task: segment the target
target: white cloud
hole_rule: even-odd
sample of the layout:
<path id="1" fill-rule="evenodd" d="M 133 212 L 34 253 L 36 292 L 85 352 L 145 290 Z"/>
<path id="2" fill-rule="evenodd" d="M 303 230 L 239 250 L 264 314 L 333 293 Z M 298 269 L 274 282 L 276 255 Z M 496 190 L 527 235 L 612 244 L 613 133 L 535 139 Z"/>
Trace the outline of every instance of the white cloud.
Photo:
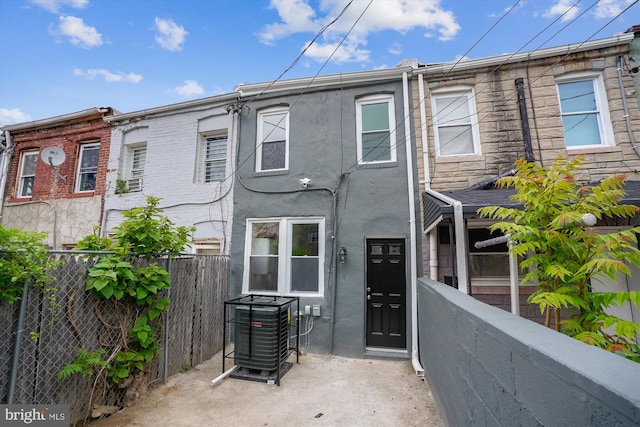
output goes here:
<path id="1" fill-rule="evenodd" d="M 574 0 L 557 0 L 555 4 L 544 13 L 543 16 L 551 18 L 563 15 L 561 19 L 562 23 L 570 20 L 577 16 L 580 10 L 579 6 L 571 7 L 577 2 Z"/>
<path id="2" fill-rule="evenodd" d="M 594 15 L 598 18 L 612 18 L 616 16 L 622 12 L 625 8 L 634 2 L 634 0 L 600 0 L 596 6 L 594 11 Z"/>
<path id="3" fill-rule="evenodd" d="M 182 96 L 189 97 L 196 95 L 200 95 L 204 93 L 204 89 L 202 87 L 197 81 L 193 80 L 185 80 L 183 85 L 179 86 L 174 89 L 176 93 Z"/>
<path id="4" fill-rule="evenodd" d="M 60 24 L 58 28 L 59 33 L 69 38 L 72 44 L 87 48 L 99 46 L 103 44 L 102 35 L 93 27 L 85 25 L 84 21 L 80 18 L 69 16 L 60 16 L 59 18 Z"/>
<path id="5" fill-rule="evenodd" d="M 307 4 L 307 0 L 272 0 L 269 7 L 271 9 L 276 9 L 283 22 L 268 24 L 259 36 L 261 42 L 268 45 L 273 45 L 276 40 L 283 38 L 298 32 L 317 32 L 321 27 L 321 21 L 313 19 L 316 14 L 312 7 Z"/>
<path id="6" fill-rule="evenodd" d="M 57 13 L 62 7 L 67 6 L 77 9 L 83 9 L 89 4 L 89 0 L 29 0 L 30 2 L 39 6 L 48 11 L 53 13 Z"/>
<path id="7" fill-rule="evenodd" d="M 133 73 L 116 72 L 116 73 L 111 72 L 105 69 L 87 69 L 89 70 L 74 69 L 73 72 L 74 75 L 83 77 L 89 80 L 94 80 L 95 78 L 100 76 L 103 77 L 106 82 L 111 83 L 117 83 L 121 82 L 132 83 L 139 83 L 143 78 L 141 75 Z"/>
<path id="8" fill-rule="evenodd" d="M 388 52 L 394 55 L 400 55 L 402 52 L 402 45 L 398 43 L 394 43 L 388 48 Z"/>
<path id="9" fill-rule="evenodd" d="M 6 125 L 26 122 L 31 121 L 31 117 L 17 108 L 10 109 L 4 108 L 0 108 L 0 126 L 4 126 Z"/>
<path id="10" fill-rule="evenodd" d="M 156 17 L 155 20 L 155 29 L 158 33 L 155 38 L 156 42 L 165 49 L 172 51 L 180 51 L 188 33 L 183 27 L 178 25 L 170 19 L 164 19 Z"/>
<path id="11" fill-rule="evenodd" d="M 325 61 L 354 24 L 358 20 L 348 39 L 336 53 L 332 59 L 337 62 L 365 62 L 369 60 L 370 51 L 365 49 L 368 37 L 372 33 L 390 30 L 404 33 L 417 28 L 438 32 L 440 40 L 445 41 L 454 38 L 460 29 L 453 13 L 441 7 L 441 0 L 387 0 L 383 1 L 355 0 L 338 20 L 326 29 L 324 33 L 306 52 L 307 56 L 318 61 Z M 260 41 L 266 44 L 273 44 L 278 40 L 295 33 L 307 33 L 316 34 L 320 29 L 338 16 L 345 6 L 345 0 L 323 0 L 315 11 L 308 0 L 271 0 L 270 7 L 277 10 L 282 22 L 268 24 L 259 35 Z"/>

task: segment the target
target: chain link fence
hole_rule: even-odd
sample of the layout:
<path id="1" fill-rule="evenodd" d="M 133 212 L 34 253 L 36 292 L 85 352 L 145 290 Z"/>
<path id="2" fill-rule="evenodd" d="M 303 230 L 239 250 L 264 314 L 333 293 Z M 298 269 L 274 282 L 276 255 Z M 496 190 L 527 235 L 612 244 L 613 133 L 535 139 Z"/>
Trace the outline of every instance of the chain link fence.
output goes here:
<path id="1" fill-rule="evenodd" d="M 166 381 L 168 377 L 207 360 L 223 348 L 224 304 L 228 292 L 229 260 L 226 256 L 204 255 L 186 255 L 174 258 L 163 257 L 153 260 L 135 259 L 132 263 L 136 268 L 152 262 L 168 270 L 171 278 L 171 288 L 165 292 L 170 298 L 170 310 L 162 318 L 162 334 L 158 341 L 162 354 L 136 383 L 136 387 L 120 389 L 99 369 L 91 376 L 73 375 L 59 381 L 56 374 L 75 359 L 78 348 L 91 352 L 103 347 L 109 351 L 103 358 L 113 358 L 122 345 L 138 314 L 135 306 L 113 303 L 95 298 L 91 292 L 85 291 L 85 281 L 89 269 L 98 262 L 100 254 L 84 255 L 67 251 L 52 252 L 50 258 L 59 261 L 59 265 L 50 273 L 55 277 L 56 300 L 54 305 L 39 288 L 29 286 L 23 316 L 24 325 L 19 335 L 20 301 L 11 305 L 4 301 L 0 302 L 0 375 L 2 403 L 7 403 L 10 395 L 14 404 L 68 404 L 70 408 L 70 420 L 73 425 L 88 419 L 93 411 L 112 410 L 129 405 L 153 383 Z M 14 360 L 16 348 L 20 352 Z"/>

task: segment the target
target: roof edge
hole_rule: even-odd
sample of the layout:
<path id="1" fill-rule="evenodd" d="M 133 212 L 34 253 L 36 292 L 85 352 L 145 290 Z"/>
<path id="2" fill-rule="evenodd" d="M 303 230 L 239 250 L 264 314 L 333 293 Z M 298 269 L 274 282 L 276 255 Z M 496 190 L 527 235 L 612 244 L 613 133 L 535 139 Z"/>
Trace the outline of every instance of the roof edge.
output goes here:
<path id="1" fill-rule="evenodd" d="M 298 90 L 321 87 L 333 84 L 350 84 L 366 82 L 373 82 L 401 77 L 406 72 L 411 72 L 415 69 L 410 66 L 403 66 L 391 68 L 355 72 L 291 79 L 257 83 L 249 83 L 237 85 L 234 89 L 240 92 L 242 97 L 254 96 L 268 90 L 269 92 L 291 90 Z"/>
<path id="2" fill-rule="evenodd" d="M 66 114 L 43 119 L 32 121 L 8 125 L 3 126 L 0 129 L 12 132 L 24 130 L 32 128 L 44 128 L 57 126 L 73 120 L 88 116 L 95 115 L 116 114 L 119 112 L 111 107 L 95 107 L 67 114 Z"/>
<path id="3" fill-rule="evenodd" d="M 467 71 L 473 69 L 516 62 L 520 62 L 524 60 L 531 60 L 598 49 L 630 43 L 635 37 L 633 33 L 621 33 L 621 34 L 607 38 L 535 50 L 516 53 L 511 53 L 474 59 L 464 60 L 457 62 L 453 61 L 444 63 L 423 64 L 413 72 L 417 74 L 440 72 L 445 73 L 453 71 Z"/>
<path id="4" fill-rule="evenodd" d="M 240 96 L 240 92 L 234 92 L 193 100 L 181 102 L 147 109 L 139 110 L 127 113 L 122 113 L 106 117 L 103 118 L 107 123 L 118 122 L 140 117 L 186 109 L 213 103 L 221 103 L 235 100 Z"/>

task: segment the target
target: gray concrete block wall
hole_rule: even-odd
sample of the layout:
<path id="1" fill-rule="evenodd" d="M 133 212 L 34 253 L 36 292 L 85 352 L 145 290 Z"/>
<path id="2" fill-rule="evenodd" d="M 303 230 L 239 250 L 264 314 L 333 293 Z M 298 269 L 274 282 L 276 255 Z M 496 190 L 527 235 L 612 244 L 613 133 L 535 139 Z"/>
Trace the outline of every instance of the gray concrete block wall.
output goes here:
<path id="1" fill-rule="evenodd" d="M 640 426 L 640 365 L 610 353 L 582 343 L 528 320 L 483 303 L 448 286 L 425 278 L 418 280 L 419 341 L 421 362 L 443 419 L 447 425 L 502 426 Z"/>

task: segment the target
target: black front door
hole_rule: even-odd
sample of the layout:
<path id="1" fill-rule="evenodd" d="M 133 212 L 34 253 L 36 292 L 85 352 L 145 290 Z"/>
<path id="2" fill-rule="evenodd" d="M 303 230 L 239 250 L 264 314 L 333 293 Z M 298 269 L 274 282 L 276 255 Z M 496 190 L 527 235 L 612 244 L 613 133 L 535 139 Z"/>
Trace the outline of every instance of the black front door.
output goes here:
<path id="1" fill-rule="evenodd" d="M 405 239 L 367 239 L 366 244 L 367 255 L 366 288 L 367 325 L 366 336 L 366 346 L 371 347 L 406 348 L 406 277 L 405 254 Z"/>

